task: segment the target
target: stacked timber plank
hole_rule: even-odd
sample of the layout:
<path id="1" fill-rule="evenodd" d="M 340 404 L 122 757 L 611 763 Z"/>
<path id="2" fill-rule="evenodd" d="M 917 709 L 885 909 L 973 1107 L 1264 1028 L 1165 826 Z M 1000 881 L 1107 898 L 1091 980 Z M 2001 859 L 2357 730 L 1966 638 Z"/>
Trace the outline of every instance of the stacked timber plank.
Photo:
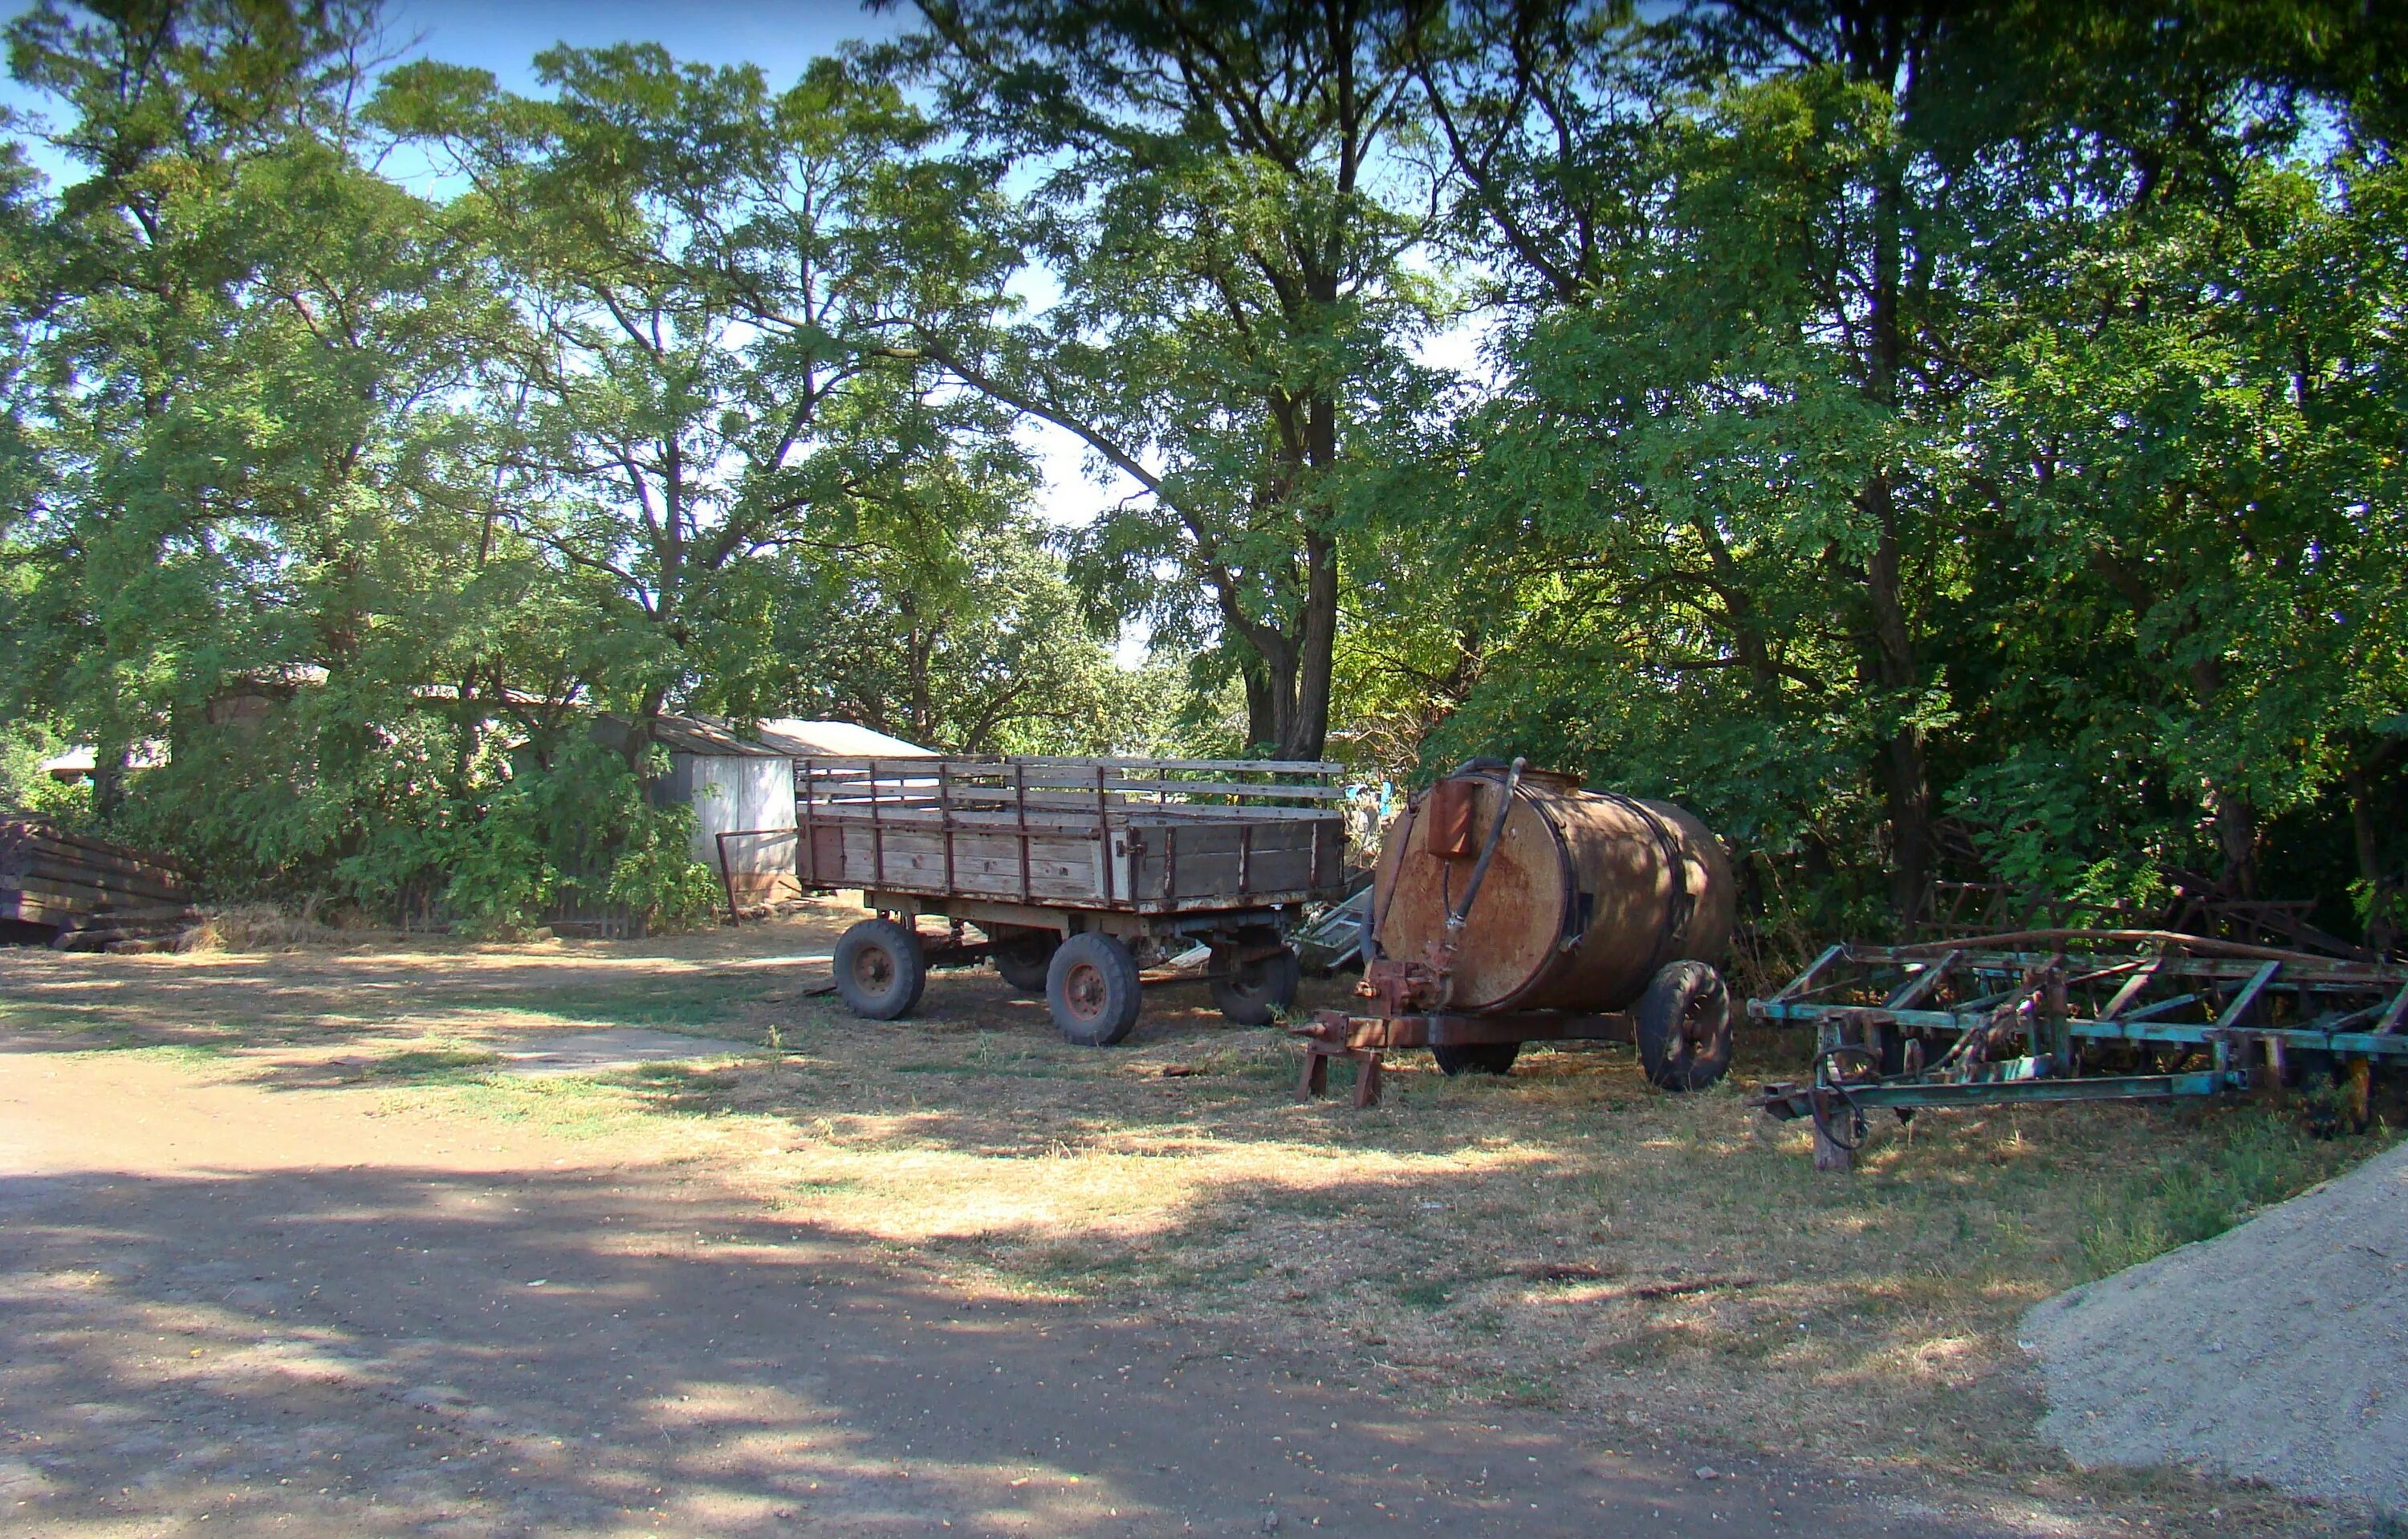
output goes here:
<path id="1" fill-rule="evenodd" d="M 0 819 L 0 919 L 53 930 L 50 946 L 64 950 L 139 950 L 164 943 L 195 920 L 187 873 L 174 860 L 66 832 L 42 821 Z"/>

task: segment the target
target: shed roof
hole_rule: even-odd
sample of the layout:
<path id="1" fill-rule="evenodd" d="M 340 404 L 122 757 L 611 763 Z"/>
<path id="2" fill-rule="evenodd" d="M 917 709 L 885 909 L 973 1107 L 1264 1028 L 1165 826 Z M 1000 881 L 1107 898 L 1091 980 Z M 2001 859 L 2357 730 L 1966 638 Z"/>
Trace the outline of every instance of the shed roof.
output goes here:
<path id="1" fill-rule="evenodd" d="M 791 756 L 868 757 L 935 756 L 935 751 L 855 724 L 838 721 L 807 721 L 788 718 L 763 722 L 758 736 L 762 741 Z"/>
<path id="2" fill-rule="evenodd" d="M 736 735 L 726 724 L 705 718 L 663 714 L 653 721 L 651 733 L 654 741 L 672 752 L 711 756 L 783 757 L 792 756 L 785 749 Z"/>
<path id="3" fill-rule="evenodd" d="M 933 751 L 853 723 L 780 719 L 763 723 L 755 734 L 740 736 L 724 721 L 706 717 L 662 714 L 653 721 L 652 739 L 670 751 L 705 756 L 799 757 L 932 756 Z M 604 718 L 623 735 L 626 725 L 616 717 Z"/>

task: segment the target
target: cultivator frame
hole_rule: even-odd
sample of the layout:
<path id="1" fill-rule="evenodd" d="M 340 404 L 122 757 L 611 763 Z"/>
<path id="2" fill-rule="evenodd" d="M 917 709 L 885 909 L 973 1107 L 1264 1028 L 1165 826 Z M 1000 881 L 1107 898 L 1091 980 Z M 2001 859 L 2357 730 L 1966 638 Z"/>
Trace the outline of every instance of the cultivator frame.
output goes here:
<path id="1" fill-rule="evenodd" d="M 2408 1068 L 2408 966 L 2352 961 L 2157 930 L 2042 929 L 1893 947 L 1834 944 L 1770 998 L 1747 1001 L 1750 1018 L 1778 1025 L 1813 1025 L 1818 1035 L 1811 1080 L 1767 1085 L 1751 1103 L 1777 1119 L 1812 1119 L 1818 1167 L 1844 1170 L 1865 1132 L 1867 1112 L 1886 1106 L 1904 1119 L 1920 1108 L 2041 1101 L 2176 1100 L 2291 1085 L 2302 1073 L 2330 1072 L 2344 1093 L 2346 1116 L 2363 1122 L 2374 1071 Z"/>

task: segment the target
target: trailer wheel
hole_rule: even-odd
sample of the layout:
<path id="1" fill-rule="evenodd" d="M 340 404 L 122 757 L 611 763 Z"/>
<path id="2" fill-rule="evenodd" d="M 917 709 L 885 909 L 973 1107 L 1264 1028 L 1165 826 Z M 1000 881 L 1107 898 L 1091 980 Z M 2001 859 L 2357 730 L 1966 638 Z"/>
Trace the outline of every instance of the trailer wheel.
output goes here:
<path id="1" fill-rule="evenodd" d="M 994 939 L 991 953 L 996 971 L 1010 987 L 1024 994 L 1041 997 L 1046 992 L 1050 961 L 1061 942 L 1059 935 L 1039 930 L 1017 930 Z"/>
<path id="2" fill-rule="evenodd" d="M 920 941 L 912 929 L 882 917 L 857 922 L 838 940 L 833 954 L 834 982 L 838 996 L 856 1015 L 874 1020 L 892 1020 L 911 1013 L 921 1000 L 925 981 L 925 962 Z"/>
<path id="3" fill-rule="evenodd" d="M 1440 1071 L 1449 1077 L 1476 1072 L 1501 1076 L 1510 1074 L 1523 1044 L 1512 1043 L 1433 1046 L 1430 1050 Z"/>
<path id="4" fill-rule="evenodd" d="M 1047 970 L 1046 997 L 1053 1020 L 1067 1041 L 1094 1047 L 1122 1042 L 1134 1027 L 1141 1001 L 1139 971 L 1127 946 L 1114 936 L 1092 931 L 1070 937 L 1056 949 Z"/>
<path id="5" fill-rule="evenodd" d="M 1275 955 L 1243 962 L 1236 961 L 1234 950 L 1215 947 L 1208 965 L 1211 972 L 1211 992 L 1214 1004 L 1231 1023 L 1256 1028 L 1271 1024 L 1278 1013 L 1294 1003 L 1301 978 L 1300 961 L 1294 950 L 1283 950 Z"/>
<path id="6" fill-rule="evenodd" d="M 1727 1068 L 1732 1050 L 1730 1000 L 1726 984 L 1715 970 L 1701 961 L 1684 960 L 1668 965 L 1656 973 L 1636 1009 L 1637 1043 L 1642 1070 L 1653 1086 L 1674 1092 L 1702 1089 L 1718 1081 Z"/>

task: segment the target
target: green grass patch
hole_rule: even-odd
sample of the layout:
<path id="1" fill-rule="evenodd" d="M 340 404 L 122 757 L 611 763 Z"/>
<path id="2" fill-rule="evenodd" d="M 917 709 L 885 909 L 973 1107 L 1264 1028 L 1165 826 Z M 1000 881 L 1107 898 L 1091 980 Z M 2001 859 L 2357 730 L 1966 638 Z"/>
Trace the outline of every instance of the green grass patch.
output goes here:
<path id="1" fill-rule="evenodd" d="M 1445 1281 L 1424 1278 L 1399 1284 L 1395 1290 L 1397 1298 L 1408 1307 L 1426 1310 L 1437 1310 L 1446 1305 L 1454 1296 L 1451 1285 Z"/>
<path id="2" fill-rule="evenodd" d="M 498 1055 L 489 1051 L 460 1049 L 415 1049 L 387 1055 L 367 1065 L 362 1072 L 368 1077 L 423 1083 L 480 1079 L 482 1072 L 500 1060 Z"/>
<path id="3" fill-rule="evenodd" d="M 2100 1277 L 2230 1230 L 2258 1208 L 2287 1199 L 2380 1150 L 2390 1139 L 2385 1132 L 2345 1137 L 2316 1137 L 2296 1115 L 2252 1107 L 2229 1115 L 2222 1140 L 2199 1159 L 2167 1159 L 2109 1189 L 2097 1200 L 2079 1239 L 2088 1279 Z"/>

